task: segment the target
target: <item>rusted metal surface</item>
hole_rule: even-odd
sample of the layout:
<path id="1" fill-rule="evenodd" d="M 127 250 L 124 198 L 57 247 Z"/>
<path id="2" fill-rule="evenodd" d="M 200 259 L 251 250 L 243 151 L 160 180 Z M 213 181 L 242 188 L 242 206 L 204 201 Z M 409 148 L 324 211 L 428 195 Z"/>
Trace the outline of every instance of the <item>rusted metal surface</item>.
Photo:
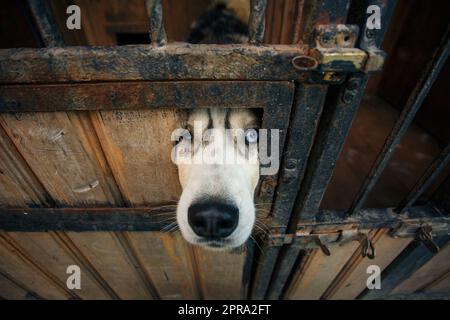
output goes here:
<path id="1" fill-rule="evenodd" d="M 49 8 L 45 0 L 29 0 L 27 1 L 35 21 L 39 30 L 40 35 L 45 46 L 48 47 L 63 46 L 64 42 L 61 34 L 58 29 L 57 25 L 52 16 Z"/>
<path id="2" fill-rule="evenodd" d="M 267 4 L 267 0 L 252 0 L 250 5 L 251 11 L 249 19 L 249 43 L 258 45 L 261 44 L 264 37 L 265 25 L 265 17 Z"/>
<path id="3" fill-rule="evenodd" d="M 7 231 L 39 232 L 46 231 L 161 231 L 170 223 L 162 213 L 169 213 L 170 210 L 165 210 L 163 205 L 153 207 L 119 208 L 6 208 L 0 208 L 0 230 Z M 313 223 L 299 225 L 295 233 L 290 235 L 291 243 L 297 238 L 308 236 L 330 234 L 332 238 L 337 238 L 335 234 L 345 230 L 357 230 L 388 228 L 395 228 L 401 225 L 409 225 L 413 227 L 406 232 L 396 235 L 402 237 L 412 237 L 420 226 L 426 225 L 433 226 L 433 234 L 447 234 L 450 218 L 447 212 L 443 212 L 439 209 L 431 206 L 415 206 L 402 215 L 396 214 L 393 208 L 364 209 L 358 215 L 347 217 L 344 211 L 336 211 L 324 210 L 319 213 L 317 221 Z M 277 234 L 277 229 L 273 229 L 272 234 L 275 239 Z"/>
<path id="4" fill-rule="evenodd" d="M 76 82 L 151 80 L 299 80 L 302 72 L 293 67 L 292 59 L 300 55 L 313 55 L 312 51 L 304 47 L 284 45 L 269 46 L 225 45 L 212 47 L 208 45 L 172 44 L 162 47 L 154 47 L 147 45 L 137 45 L 117 47 L 75 47 L 40 49 L 10 49 L 0 50 L 0 83 L 53 83 Z M 362 51 L 353 49 L 342 49 L 338 51 L 324 51 L 320 57 L 327 64 L 319 65 L 320 71 L 333 71 L 348 72 L 363 71 L 367 54 Z"/>
<path id="5" fill-rule="evenodd" d="M 290 106 L 290 100 L 286 101 L 285 97 L 292 97 L 294 88 L 293 84 L 289 82 L 223 81 L 176 81 L 172 82 L 124 82 L 80 84 L 38 85 L 6 85 L 0 86 L 0 112 L 64 111 L 83 110 L 113 110 L 146 109 L 166 107 L 179 108 L 205 108 L 216 106 L 227 108 L 274 108 L 277 112 L 281 112 Z"/>
<path id="6" fill-rule="evenodd" d="M 149 24 L 150 28 L 149 33 L 152 44 L 157 45 L 163 45 L 167 43 L 167 37 L 166 32 L 164 26 L 163 13 L 163 9 L 162 0 L 145 0 L 145 4 L 147 12 L 149 19 Z"/>

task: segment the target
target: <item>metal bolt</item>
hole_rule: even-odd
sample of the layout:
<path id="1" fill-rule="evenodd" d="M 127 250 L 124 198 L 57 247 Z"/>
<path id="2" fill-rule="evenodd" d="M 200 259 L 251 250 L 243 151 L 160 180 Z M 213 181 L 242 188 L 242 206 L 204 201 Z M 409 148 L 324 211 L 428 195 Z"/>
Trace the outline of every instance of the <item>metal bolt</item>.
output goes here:
<path id="1" fill-rule="evenodd" d="M 295 159 L 288 159 L 286 165 L 285 169 L 286 168 L 288 170 L 293 170 L 297 168 L 297 160 Z"/>

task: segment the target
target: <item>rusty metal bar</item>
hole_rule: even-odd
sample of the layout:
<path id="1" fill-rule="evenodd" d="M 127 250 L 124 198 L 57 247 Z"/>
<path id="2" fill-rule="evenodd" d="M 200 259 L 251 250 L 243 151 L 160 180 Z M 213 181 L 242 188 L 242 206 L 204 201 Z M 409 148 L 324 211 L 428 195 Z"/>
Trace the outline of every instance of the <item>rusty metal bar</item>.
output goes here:
<path id="1" fill-rule="evenodd" d="M 167 222 L 167 217 L 160 214 L 170 212 L 160 206 L 155 207 L 119 208 L 104 207 L 100 208 L 0 208 L 0 230 L 4 231 L 31 232 L 56 231 L 152 231 L 158 232 L 164 229 L 171 222 Z M 319 213 L 317 221 L 306 224 L 299 225 L 297 231 L 299 237 L 307 233 L 319 232 L 323 234 L 328 233 L 335 233 L 340 230 L 351 229 L 366 229 L 395 228 L 402 224 L 413 225 L 433 224 L 446 226 L 441 232 L 448 232 L 450 217 L 447 212 L 442 212 L 441 208 L 426 205 L 413 207 L 403 215 L 399 215 L 394 212 L 394 208 L 386 208 L 364 209 L 354 216 L 348 217 L 344 211 L 336 211 L 324 210 Z M 292 240 L 297 237 L 294 232 Z M 277 233 L 275 228 L 273 234 Z"/>
<path id="2" fill-rule="evenodd" d="M 409 193 L 401 202 L 396 209 L 397 213 L 402 213 L 406 209 L 413 205 L 420 196 L 429 188 L 432 183 L 440 174 L 446 167 L 450 162 L 450 144 L 448 144 L 441 153 L 435 160 L 431 165 Z"/>
<path id="3" fill-rule="evenodd" d="M 149 31 L 150 39 L 153 45 L 157 45 L 159 46 L 167 44 L 167 37 L 166 32 L 164 26 L 163 9 L 162 0 L 145 0 L 145 4 L 149 21 L 149 27 L 150 27 Z"/>
<path id="4" fill-rule="evenodd" d="M 287 229 L 287 233 L 296 232 L 299 222 L 305 225 L 318 219 L 319 207 L 327 188 L 333 172 L 335 164 L 339 156 L 364 92 L 368 79 L 367 74 L 357 73 L 352 75 L 338 89 L 331 87 L 320 123 L 318 132 L 308 163 L 306 174 L 301 184 L 300 191 L 296 198 L 290 222 Z M 284 245 L 281 250 L 271 283 L 267 293 L 267 298 L 277 299 L 281 296 L 287 280 L 300 252 L 300 247 Z M 344 1 L 329 2 L 325 1 L 318 1 L 315 13 L 317 21 L 315 27 L 309 21 L 303 31 L 316 30 L 318 26 L 332 22 L 342 24 L 346 22 L 349 3 Z M 381 7 L 383 16 L 385 20 L 383 26 L 387 27 L 390 18 L 389 14 L 384 15 L 385 12 L 392 12 L 393 2 Z M 364 38 L 360 38 L 359 47 L 368 47 Z M 333 11 L 328 14 L 322 12 L 331 8 L 340 8 L 340 11 Z M 313 43 L 315 39 L 309 39 L 304 36 L 303 41 Z M 359 25 L 365 25 L 365 21 L 359 21 Z M 367 5 L 371 4 L 372 0 L 368 0 Z M 384 30 L 379 33 L 384 35 Z"/>
<path id="5" fill-rule="evenodd" d="M 0 86 L 0 112 L 74 111 L 79 110 L 128 110 L 162 108 L 168 107 L 185 108 L 208 108 L 212 106 L 220 106 L 226 108 L 274 108 L 279 112 L 285 109 L 280 104 L 290 105 L 290 100 L 286 101 L 282 98 L 286 96 L 291 98 L 294 90 L 294 85 L 288 82 L 252 81 L 187 81 L 153 82 L 145 81 L 141 82 L 116 82 L 40 85 L 6 85 Z"/>
<path id="6" fill-rule="evenodd" d="M 271 225 L 279 227 L 279 232 L 284 232 L 289 220 L 295 198 L 301 181 L 304 175 L 306 167 L 306 163 L 314 138 L 317 124 L 321 114 L 327 88 L 326 86 L 314 85 L 306 85 L 302 86 L 298 85 L 296 89 L 295 98 L 286 145 L 286 152 L 284 153 L 281 165 L 277 191 L 272 210 L 272 217 Z M 256 278 L 258 278 L 253 289 L 254 299 L 263 299 L 269 283 L 271 274 L 277 258 L 280 248 L 263 246 L 264 255 L 261 256 L 262 263 L 262 267 L 257 270 Z M 297 137 L 302 137 L 300 142 Z"/>
<path id="7" fill-rule="evenodd" d="M 256 299 L 263 299 L 269 297 L 273 297 L 277 295 L 280 287 L 283 287 L 289 273 L 282 274 L 277 270 L 283 270 L 291 268 L 298 255 L 298 250 L 286 259 L 286 253 L 290 249 L 287 247 L 272 247 L 267 245 L 263 248 L 264 252 L 260 257 L 259 263 L 255 273 L 252 293 L 251 298 Z M 303 31 L 303 38 L 304 42 L 311 46 L 315 46 L 315 35 L 314 31 L 317 26 L 323 24 L 330 24 L 343 23 L 347 15 L 349 0 L 322 0 L 314 4 L 314 12 L 308 15 L 309 18 Z M 294 172 L 289 172 L 289 168 L 294 164 L 285 157 L 285 172 L 282 171 L 282 179 L 286 179 L 290 175 L 294 176 L 291 183 L 285 187 L 280 184 L 281 188 L 287 188 L 291 189 L 290 197 L 283 199 L 278 198 L 278 203 L 274 207 L 280 215 L 280 209 L 291 209 L 297 194 L 293 189 L 297 190 L 302 182 L 303 173 L 294 166 Z M 320 109 L 322 107 L 316 104 L 321 102 L 325 97 L 327 90 L 327 86 L 323 86 L 320 90 L 316 90 L 316 100 L 310 104 Z M 286 214 L 290 215 L 292 211 L 287 211 L 278 217 L 275 214 L 274 224 L 277 225 L 277 218 L 280 225 L 283 229 L 287 227 Z M 298 91 L 297 98 L 301 98 L 300 94 L 307 96 L 312 92 L 302 91 Z M 308 118 L 313 116 L 318 110 L 310 111 L 303 115 Z M 293 158 L 298 157 L 297 160 L 306 155 L 298 155 L 294 149 Z M 309 132 L 315 135 L 315 129 L 317 122 L 308 124 L 307 128 L 312 124 L 314 127 L 313 132 Z M 309 151 L 307 147 L 309 142 L 308 141 L 300 148 L 306 148 L 302 151 Z M 296 135 L 291 135 L 291 138 L 296 142 Z M 303 166 L 302 160 L 295 165 Z M 294 113 L 294 117 L 302 115 L 301 113 Z M 297 110 L 306 106 L 296 106 Z M 297 130 L 295 126 L 291 126 L 291 130 Z M 293 142 L 286 150 L 287 154 Z M 322 17 L 328 17 L 325 21 Z M 301 118 L 296 120 L 300 122 Z M 271 288 L 275 284 L 275 288 Z"/>
<path id="8" fill-rule="evenodd" d="M 295 45 L 272 45 L 268 46 L 226 45 L 215 47 L 208 45 L 170 44 L 163 47 L 152 47 L 145 45 L 110 47 L 76 47 L 33 49 L 0 49 L 0 83 L 50 83 L 107 81 L 158 80 L 293 80 L 306 79 L 304 75 L 313 74 L 314 70 L 297 70 L 291 61 L 296 57 L 312 54 L 308 48 Z M 331 52 L 332 58 L 325 53 L 318 57 L 310 57 L 317 60 L 318 70 L 325 71 L 355 72 L 364 70 L 367 56 L 362 50 L 342 49 L 340 57 Z M 342 63 L 342 68 L 335 69 L 334 65 L 339 65 L 340 59 L 347 60 L 350 53 L 356 62 L 351 64 Z M 331 59 L 335 63 L 325 63 Z"/>
<path id="9" fill-rule="evenodd" d="M 249 43 L 251 44 L 258 45 L 262 43 L 264 37 L 265 25 L 265 18 L 266 12 L 267 0 L 251 0 L 250 6 L 251 10 L 249 20 Z"/>
<path id="10" fill-rule="evenodd" d="M 447 60 L 450 52 L 450 32 L 447 31 L 433 58 L 420 79 L 410 96 L 399 118 L 393 128 L 376 160 L 354 200 L 349 210 L 349 215 L 356 213 L 362 208 L 367 197 L 375 185 L 388 163 L 396 147 L 412 122 L 416 114 L 426 97 L 433 84 Z"/>
<path id="11" fill-rule="evenodd" d="M 45 0 L 27 0 L 28 4 L 32 13 L 34 19 L 38 27 L 41 38 L 46 47 L 60 47 L 64 45 L 64 41 L 52 16 L 51 11 L 47 4 Z"/>

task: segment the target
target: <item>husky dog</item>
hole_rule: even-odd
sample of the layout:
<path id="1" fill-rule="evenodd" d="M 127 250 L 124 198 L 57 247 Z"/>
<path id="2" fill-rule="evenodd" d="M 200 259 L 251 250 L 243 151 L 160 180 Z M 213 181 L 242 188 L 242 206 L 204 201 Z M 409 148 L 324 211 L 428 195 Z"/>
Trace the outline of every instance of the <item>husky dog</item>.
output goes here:
<path id="1" fill-rule="evenodd" d="M 183 237 L 190 243 L 214 250 L 224 250 L 242 246 L 251 235 L 255 221 L 254 193 L 259 179 L 259 161 L 250 161 L 258 157 L 258 136 L 259 118 L 252 109 L 226 109 L 218 107 L 209 109 L 196 109 L 190 113 L 186 127 L 189 131 L 180 140 L 175 148 L 188 150 L 189 155 L 195 158 L 197 154 L 235 157 L 235 162 L 187 163 L 177 162 L 180 180 L 183 190 L 177 208 L 177 221 Z M 215 44 L 246 42 L 248 31 L 249 0 L 213 1 L 209 9 L 194 23 L 189 42 Z M 245 142 L 243 144 L 235 143 L 237 140 Z M 212 128 L 214 133 L 207 135 Z M 196 139 L 202 140 L 195 144 Z M 229 131 L 236 133 L 231 135 Z"/>

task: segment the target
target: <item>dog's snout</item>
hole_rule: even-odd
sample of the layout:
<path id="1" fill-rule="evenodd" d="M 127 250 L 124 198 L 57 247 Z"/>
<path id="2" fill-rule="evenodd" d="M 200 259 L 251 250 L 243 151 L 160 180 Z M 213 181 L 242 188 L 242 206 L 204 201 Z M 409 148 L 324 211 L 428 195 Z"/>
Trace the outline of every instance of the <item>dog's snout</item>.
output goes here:
<path id="1" fill-rule="evenodd" d="M 224 238 L 230 235 L 237 227 L 239 218 L 239 209 L 233 205 L 215 202 L 201 202 L 192 204 L 188 209 L 188 222 L 194 232 L 199 236 L 210 239 L 215 239 Z"/>

